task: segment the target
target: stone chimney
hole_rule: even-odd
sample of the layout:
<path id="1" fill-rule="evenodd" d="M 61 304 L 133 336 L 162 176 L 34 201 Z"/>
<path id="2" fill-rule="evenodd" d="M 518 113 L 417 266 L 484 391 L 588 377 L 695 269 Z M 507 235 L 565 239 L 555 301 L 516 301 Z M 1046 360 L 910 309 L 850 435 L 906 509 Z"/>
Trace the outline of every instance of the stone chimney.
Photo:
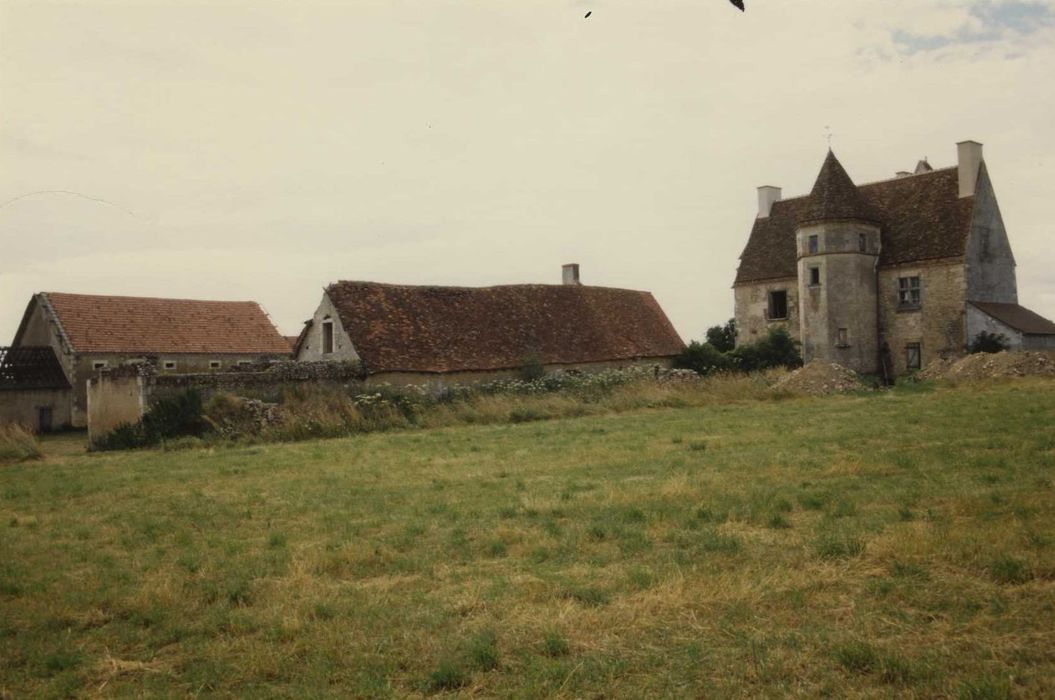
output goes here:
<path id="1" fill-rule="evenodd" d="M 781 188 L 773 186 L 762 186 L 758 188 L 758 213 L 757 218 L 767 218 L 770 214 L 771 209 L 773 204 L 781 200 Z"/>
<path id="2" fill-rule="evenodd" d="M 967 197 L 974 194 L 980 166 L 983 160 L 982 153 L 983 144 L 970 140 L 957 143 L 958 153 L 958 170 L 959 198 Z"/>
<path id="3" fill-rule="evenodd" d="M 562 267 L 562 285 L 581 285 L 579 273 L 579 264 L 575 263 L 565 264 Z"/>

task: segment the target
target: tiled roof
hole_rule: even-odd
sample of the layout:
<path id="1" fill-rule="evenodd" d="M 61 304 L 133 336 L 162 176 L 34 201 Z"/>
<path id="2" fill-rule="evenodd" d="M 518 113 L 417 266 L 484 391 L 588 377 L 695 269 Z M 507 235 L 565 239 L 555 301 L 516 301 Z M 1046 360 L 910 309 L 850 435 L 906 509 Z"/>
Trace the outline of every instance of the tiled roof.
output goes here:
<path id="1" fill-rule="evenodd" d="M 684 348 L 682 341 L 652 295 L 647 292 L 590 286 L 556 285 L 513 285 L 479 288 L 393 285 L 345 280 L 332 285 L 326 290 L 368 371 L 372 373 L 391 371 L 444 372 L 518 368 L 528 357 L 536 357 L 546 364 L 564 364 L 674 356 Z"/>
<path id="2" fill-rule="evenodd" d="M 972 214 L 974 197 L 959 198 L 957 168 L 953 167 L 859 186 L 857 190 L 875 213 L 882 230 L 881 267 L 934 259 L 963 257 Z M 774 202 L 769 217 L 756 219 L 748 242 L 742 254 L 736 278 L 737 284 L 775 278 L 796 277 L 795 227 L 808 218 L 810 202 L 808 196 Z"/>
<path id="3" fill-rule="evenodd" d="M 877 222 L 879 217 L 863 197 L 831 150 L 829 150 L 806 204 L 799 223 L 852 219 Z"/>
<path id="4" fill-rule="evenodd" d="M 970 301 L 969 303 L 993 318 L 1016 330 L 1026 334 L 1035 335 L 1055 335 L 1055 323 L 1018 304 L 974 301 Z"/>
<path id="5" fill-rule="evenodd" d="M 207 301 L 54 293 L 41 294 L 53 309 L 75 352 L 122 353 L 290 354 L 290 346 L 256 302 Z"/>
<path id="6" fill-rule="evenodd" d="M 289 346 L 291 352 L 296 350 L 297 346 L 300 336 L 283 336 L 284 340 L 286 341 Z"/>

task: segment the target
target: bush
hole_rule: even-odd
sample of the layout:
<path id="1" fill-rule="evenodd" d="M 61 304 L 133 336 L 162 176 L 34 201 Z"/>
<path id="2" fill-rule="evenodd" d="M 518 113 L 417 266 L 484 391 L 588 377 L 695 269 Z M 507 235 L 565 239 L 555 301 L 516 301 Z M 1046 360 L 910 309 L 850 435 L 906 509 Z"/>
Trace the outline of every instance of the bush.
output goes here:
<path id="1" fill-rule="evenodd" d="M 734 365 L 730 357 L 722 352 L 709 342 L 703 343 L 692 341 L 674 360 L 674 368 L 685 369 L 690 369 L 701 375 L 705 375 L 732 370 Z"/>
<path id="2" fill-rule="evenodd" d="M 796 368 L 802 366 L 803 362 L 798 347 L 798 342 L 793 339 L 784 328 L 771 328 L 766 338 L 751 344 L 739 346 L 729 354 L 736 367 L 745 372 L 753 372 L 776 367 Z"/>
<path id="3" fill-rule="evenodd" d="M 152 446 L 169 439 L 187 437 L 202 437 L 209 429 L 209 424 L 203 414 L 202 398 L 197 390 L 191 389 L 180 394 L 158 400 L 143 416 L 138 423 L 121 425 L 95 442 L 92 449 L 101 450 L 113 450 Z"/>
<path id="4" fill-rule="evenodd" d="M 986 331 L 981 331 L 975 337 L 968 347 L 968 351 L 972 354 L 979 353 L 996 353 L 1008 350 L 1010 346 L 1009 338 L 1002 333 L 990 333 Z"/>
<path id="5" fill-rule="evenodd" d="M 529 382 L 541 379 L 545 376 L 545 369 L 541 357 L 533 354 L 523 357 L 519 371 L 519 376 L 524 381 Z"/>
<path id="6" fill-rule="evenodd" d="M 9 424 L 0 426 L 0 461 L 22 461 L 40 459 L 43 455 L 33 434 L 18 424 Z"/>

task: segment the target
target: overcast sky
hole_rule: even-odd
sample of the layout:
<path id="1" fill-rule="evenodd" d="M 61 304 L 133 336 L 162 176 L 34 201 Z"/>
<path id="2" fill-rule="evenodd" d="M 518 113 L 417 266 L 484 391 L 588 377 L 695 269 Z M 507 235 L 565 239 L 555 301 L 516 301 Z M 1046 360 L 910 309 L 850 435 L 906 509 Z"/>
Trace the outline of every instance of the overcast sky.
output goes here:
<path id="1" fill-rule="evenodd" d="M 786 197 L 807 193 L 826 153 L 825 127 L 830 125 L 833 149 L 856 183 L 885 179 L 927 157 L 936 168 L 955 164 L 955 141 L 981 140 L 1017 260 L 1020 303 L 1055 319 L 1055 89 L 1055 0 L 748 0 L 743 15 L 724 0 L 420 0 L 188 2 L 0 2 L 0 345 L 11 338 L 32 292 L 52 291 L 260 301 L 285 334 L 294 334 L 312 313 L 326 284 L 341 279 L 423 284 L 557 283 L 562 262 L 579 262 L 584 283 L 651 290 L 686 340 L 733 314 L 731 283 L 756 210 L 756 186 L 782 185 Z"/>

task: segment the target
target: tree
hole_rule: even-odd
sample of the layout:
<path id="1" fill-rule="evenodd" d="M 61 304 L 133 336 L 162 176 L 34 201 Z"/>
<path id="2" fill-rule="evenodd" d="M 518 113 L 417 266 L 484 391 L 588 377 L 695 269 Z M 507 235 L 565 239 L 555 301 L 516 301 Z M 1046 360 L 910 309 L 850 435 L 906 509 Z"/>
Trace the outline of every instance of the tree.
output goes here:
<path id="1" fill-rule="evenodd" d="M 740 370 L 750 372 L 780 366 L 792 368 L 802 366 L 802 360 L 797 343 L 784 328 L 771 328 L 766 338 L 751 344 L 738 347 L 729 354 Z"/>
<path id="2" fill-rule="evenodd" d="M 701 375 L 706 375 L 718 372 L 731 370 L 733 365 L 729 356 L 719 351 L 710 342 L 704 343 L 693 341 L 674 359 L 674 367 L 682 369 L 690 369 Z"/>
<path id="3" fill-rule="evenodd" d="M 726 324 L 713 326 L 707 329 L 706 334 L 707 342 L 717 350 L 721 352 L 728 352 L 733 350 L 735 346 L 736 336 L 736 323 L 735 319 L 729 319 Z"/>
<path id="4" fill-rule="evenodd" d="M 969 353 L 995 353 L 1008 350 L 1010 346 L 1009 340 L 1005 334 L 1001 333 L 990 333 L 986 331 L 981 331 L 975 337 L 968 348 Z"/>

